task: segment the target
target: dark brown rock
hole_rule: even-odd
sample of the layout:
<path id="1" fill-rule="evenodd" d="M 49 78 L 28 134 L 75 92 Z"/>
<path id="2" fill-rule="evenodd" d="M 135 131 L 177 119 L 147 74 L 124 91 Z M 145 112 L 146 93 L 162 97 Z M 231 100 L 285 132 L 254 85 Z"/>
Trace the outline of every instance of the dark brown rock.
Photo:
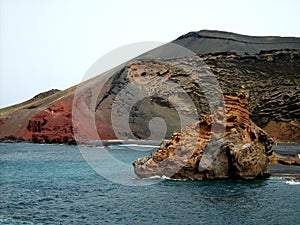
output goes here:
<path id="1" fill-rule="evenodd" d="M 0 137 L 0 142 L 7 143 L 12 143 L 21 142 L 25 142 L 25 139 L 21 137 L 17 137 L 13 135 L 8 135 L 10 136 L 5 136 L 1 138 Z"/>
<path id="2" fill-rule="evenodd" d="M 203 59 L 217 78 L 224 93 L 232 91 L 249 91 L 250 117 L 257 125 L 265 130 L 274 138 L 276 142 L 296 142 L 300 140 L 300 109 L 299 105 L 300 93 L 300 50 L 273 50 L 258 53 L 254 56 L 240 55 L 232 53 L 219 53 L 206 55 L 202 56 Z M 275 61 L 268 61 L 267 58 L 272 56 Z"/>

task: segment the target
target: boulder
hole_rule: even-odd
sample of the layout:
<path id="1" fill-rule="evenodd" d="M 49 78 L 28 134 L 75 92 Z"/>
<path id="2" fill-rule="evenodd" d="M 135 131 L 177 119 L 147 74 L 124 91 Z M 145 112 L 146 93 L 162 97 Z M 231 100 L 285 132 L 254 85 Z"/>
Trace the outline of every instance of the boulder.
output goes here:
<path id="1" fill-rule="evenodd" d="M 213 114 L 206 115 L 203 119 L 185 128 L 180 132 L 174 133 L 171 140 L 165 140 L 156 152 L 144 157 L 137 159 L 133 164 L 136 175 L 141 178 L 146 178 L 154 176 L 165 176 L 177 179 L 199 180 L 208 179 L 262 179 L 270 176 L 268 169 L 268 156 L 272 155 L 272 151 L 273 139 L 264 131 L 252 122 L 249 117 L 249 107 L 247 94 L 243 93 L 224 95 L 225 108 L 220 106 Z"/>

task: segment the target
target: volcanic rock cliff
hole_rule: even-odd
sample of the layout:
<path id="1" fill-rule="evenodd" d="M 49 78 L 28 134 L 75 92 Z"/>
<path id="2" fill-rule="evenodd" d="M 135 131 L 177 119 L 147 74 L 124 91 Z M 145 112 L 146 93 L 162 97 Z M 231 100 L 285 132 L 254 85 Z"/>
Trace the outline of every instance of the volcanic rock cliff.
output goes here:
<path id="1" fill-rule="evenodd" d="M 237 96 L 224 96 L 226 109 L 224 114 L 222 107 L 214 114 L 206 115 L 202 120 L 187 127 L 182 132 L 174 133 L 172 139 L 164 141 L 158 150 L 150 155 L 136 160 L 133 164 L 135 172 L 141 178 L 156 176 L 166 176 L 177 179 L 189 179 L 193 180 L 212 179 L 224 179 L 228 178 L 235 179 L 255 179 L 268 177 L 270 175 L 267 168 L 268 162 L 268 158 L 272 153 L 272 149 L 273 140 L 261 129 L 250 120 L 248 104 L 245 94 L 242 93 Z"/>
<path id="2" fill-rule="evenodd" d="M 294 142 L 300 140 L 300 105 L 299 101 L 300 97 L 300 51 L 296 50 L 272 50 L 274 51 L 261 52 L 253 56 L 243 55 L 243 56 L 232 53 L 218 53 L 199 56 L 203 61 L 199 61 L 196 57 L 168 60 L 158 62 L 150 60 L 137 60 L 127 65 L 117 80 L 109 83 L 110 89 L 106 94 L 106 98 L 98 104 L 97 110 L 102 111 L 106 110 L 115 100 L 115 98 L 123 87 L 120 83 L 124 85 L 133 80 L 137 80 L 141 78 L 151 80 L 153 88 L 161 86 L 160 82 L 156 82 L 153 78 L 158 76 L 165 81 L 175 82 L 190 96 L 201 119 L 206 114 L 211 113 L 209 95 L 214 95 L 213 88 L 219 88 L 220 93 L 245 91 L 249 93 L 250 117 L 258 126 L 264 129 L 278 142 Z M 166 99 L 174 98 L 178 104 L 182 104 L 182 108 L 188 108 L 182 114 L 189 116 L 193 108 L 189 108 L 178 89 L 170 91 L 168 88 L 165 90 L 159 90 L 159 98 L 144 99 L 136 104 L 133 108 L 130 115 L 130 123 L 133 133 L 140 138 L 147 138 L 150 134 L 148 127 L 143 125 L 148 123 L 153 117 L 159 117 L 164 119 L 167 125 L 167 137 L 171 137 L 173 130 L 180 130 L 180 123 L 176 109 Z M 110 122 L 106 119 L 98 125 L 108 127 Z M 193 70 L 185 69 L 185 67 L 194 68 Z M 120 121 L 120 126 L 125 121 Z M 198 79 L 198 83 L 194 81 Z M 141 82 L 140 86 L 144 86 Z"/>
<path id="3" fill-rule="evenodd" d="M 251 119 L 260 127 L 269 133 L 276 141 L 281 142 L 287 141 L 291 142 L 300 140 L 300 51 L 296 50 L 273 50 L 268 52 L 263 51 L 253 56 L 241 56 L 234 54 L 219 54 L 215 55 L 211 54 L 203 57 L 204 60 L 217 77 L 221 87 L 224 92 L 233 90 L 238 91 L 245 90 L 249 91 L 250 113 Z"/>
<path id="4" fill-rule="evenodd" d="M 196 114 L 201 120 L 206 114 L 214 113 L 214 99 L 209 97 L 218 94 L 243 91 L 249 94 L 249 103 L 250 117 L 257 125 L 265 130 L 278 142 L 294 142 L 300 140 L 300 88 L 300 38 L 264 37 L 254 37 L 225 32 L 213 31 L 201 31 L 186 34 L 174 41 L 151 51 L 107 73 L 102 74 L 71 88 L 61 91 L 56 90 L 44 93 L 26 102 L 0 110 L 0 137 L 10 136 L 23 138 L 30 141 L 41 143 L 74 143 L 74 133 L 81 132 L 81 141 L 101 139 L 130 138 L 162 138 L 153 134 L 147 125 L 156 117 L 162 118 L 166 124 L 166 138 L 170 138 L 173 132 L 182 129 L 182 125 L 190 124 L 189 118 L 194 118 Z M 122 92 L 130 83 L 134 83 L 136 88 L 141 91 L 146 84 L 148 80 L 149 93 L 154 95 L 140 99 L 133 104 L 127 120 L 118 120 L 117 124 L 120 130 L 117 135 L 112 123 L 112 107 Z M 127 107 L 136 96 L 129 94 L 117 108 L 120 113 Z M 165 82 L 174 83 L 177 88 L 163 90 Z M 194 54 L 183 54 L 175 48 L 176 45 L 188 50 Z M 193 102 L 192 108 L 186 101 L 186 93 Z M 81 118 L 74 118 L 74 106 L 76 113 Z M 72 101 L 79 96 L 80 101 Z"/>

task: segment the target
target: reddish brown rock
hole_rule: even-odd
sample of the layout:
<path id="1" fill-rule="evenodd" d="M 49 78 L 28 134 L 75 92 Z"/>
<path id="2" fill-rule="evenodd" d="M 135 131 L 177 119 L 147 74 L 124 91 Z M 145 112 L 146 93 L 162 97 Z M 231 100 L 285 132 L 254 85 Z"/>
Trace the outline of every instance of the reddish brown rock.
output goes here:
<path id="1" fill-rule="evenodd" d="M 272 152 L 273 139 L 268 136 L 265 132 L 254 124 L 249 118 L 248 102 L 244 93 L 237 96 L 224 96 L 226 108 L 226 114 L 223 120 L 222 107 L 214 115 L 208 115 L 200 121 L 185 128 L 182 132 L 174 133 L 172 140 L 165 141 L 156 152 L 150 155 L 136 160 L 133 164 L 135 172 L 139 177 L 164 176 L 179 179 L 189 179 L 193 180 L 212 179 L 224 179 L 228 178 L 237 179 L 252 179 L 265 178 L 270 175 L 267 168 L 268 162 L 268 157 Z"/>
<path id="2" fill-rule="evenodd" d="M 263 129 L 278 142 L 296 142 L 300 140 L 300 122 L 299 122 L 295 120 L 290 120 L 292 121 L 285 121 L 287 122 L 279 121 L 270 121 Z"/>
<path id="3" fill-rule="evenodd" d="M 28 133 L 31 133 L 31 138 L 32 142 L 39 143 L 59 143 L 72 144 L 76 144 L 76 143 L 73 137 L 72 120 L 71 107 L 70 102 L 62 101 L 58 101 L 52 105 L 48 108 L 38 113 L 30 119 L 27 127 Z"/>

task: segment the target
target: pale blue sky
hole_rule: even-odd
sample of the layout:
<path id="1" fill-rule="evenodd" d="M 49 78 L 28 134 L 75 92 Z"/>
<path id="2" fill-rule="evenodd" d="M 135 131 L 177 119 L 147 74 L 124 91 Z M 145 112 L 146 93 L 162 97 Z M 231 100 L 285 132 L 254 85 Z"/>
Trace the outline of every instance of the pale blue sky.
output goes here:
<path id="1" fill-rule="evenodd" d="M 229 31 L 243 34 L 254 35 L 300 36 L 300 1 L 294 0 L 251 0 L 247 1 L 235 0 L 211 0 L 207 1 L 195 0 L 153 0 L 149 1 L 135 0 L 118 1 L 114 0 L 105 1 L 97 0 L 1 0 L 0 11 L 1 38 L 0 43 L 0 69 L 1 75 L 0 84 L 1 90 L 0 107 L 18 103 L 28 99 L 39 93 L 53 88 L 64 89 L 80 82 L 85 73 L 94 62 L 105 54 L 118 47 L 136 42 L 151 41 L 168 42 L 190 31 L 197 31 L 203 29 L 209 29 Z"/>

